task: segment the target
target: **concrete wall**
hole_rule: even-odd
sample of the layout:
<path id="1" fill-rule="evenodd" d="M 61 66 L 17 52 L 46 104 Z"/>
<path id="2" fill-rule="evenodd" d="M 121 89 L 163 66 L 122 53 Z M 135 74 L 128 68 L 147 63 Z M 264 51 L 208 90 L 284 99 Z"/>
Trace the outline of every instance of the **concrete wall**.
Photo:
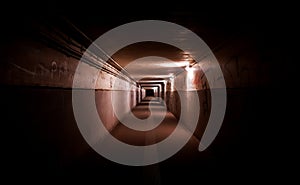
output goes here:
<path id="1" fill-rule="evenodd" d="M 25 172 L 30 172 L 35 174 L 42 173 L 46 170 L 52 173 L 59 174 L 61 169 L 77 158 L 84 154 L 89 147 L 81 135 L 78 128 L 73 114 L 72 103 L 72 93 L 70 89 L 66 89 L 45 87 L 15 86 L 5 86 L 1 85 L 1 97 L 4 97 L 1 102 L 3 118 L 1 122 L 5 131 L 2 134 L 5 149 L 10 156 L 5 156 L 12 161 L 5 168 L 13 173 L 21 174 Z"/>
<path id="2" fill-rule="evenodd" d="M 226 132 L 238 132 L 241 127 L 247 127 L 249 117 L 245 116 L 249 110 L 249 109 L 261 111 L 261 108 L 250 102 L 264 102 L 267 98 L 263 96 L 272 92 L 265 87 L 270 87 L 271 81 L 270 76 L 272 67 L 271 66 L 270 61 L 266 61 L 261 57 L 259 48 L 257 44 L 254 40 L 249 39 L 249 37 L 239 37 L 237 36 L 226 45 L 214 51 L 214 53 L 218 61 L 223 74 L 226 85 L 227 97 L 227 106 L 224 121 L 223 122 Z M 168 108 L 178 119 L 182 119 L 189 128 L 190 118 L 196 114 L 195 109 L 196 94 L 198 94 L 199 100 L 200 110 L 199 114 L 198 125 L 194 133 L 196 137 L 201 138 L 206 127 L 208 119 L 210 115 L 211 99 L 210 95 L 212 91 L 219 91 L 217 83 L 218 83 L 218 78 L 213 79 L 212 84 L 215 87 L 211 89 L 207 81 L 205 74 L 211 72 L 212 70 L 209 58 L 205 58 L 191 69 L 193 75 L 189 75 L 187 71 L 183 72 L 167 83 L 167 104 Z M 182 94 L 182 102 L 178 94 Z M 233 135 L 229 137 L 235 137 L 234 133 Z M 183 106 L 183 102 L 187 102 Z"/>
<path id="3" fill-rule="evenodd" d="M 8 45 L 1 46 L 1 57 L 2 61 L 0 64 L 0 68 L 1 76 L 0 80 L 1 84 L 17 85 L 42 86 L 59 87 L 68 88 L 72 87 L 73 79 L 76 68 L 78 64 L 78 60 L 72 57 L 67 56 L 64 54 L 51 48 L 44 44 L 30 40 L 30 38 L 22 38 L 24 39 L 17 42 L 13 42 Z"/>
<path id="4" fill-rule="evenodd" d="M 118 123 L 112 107 L 112 95 L 115 94 L 115 98 L 119 100 L 117 108 L 122 114 L 126 114 L 130 109 L 136 105 L 139 100 L 138 95 L 140 91 L 132 82 L 120 78 L 119 74 L 114 71 L 102 71 L 88 64 L 80 63 L 78 58 L 70 56 L 55 48 L 39 40 L 33 39 L 27 35 L 16 40 L 8 40 L 5 44 L 1 44 L 0 79 L 2 115 L 4 115 L 1 122 L 3 131 L 2 135 L 5 148 L 8 154 L 4 156 L 8 159 L 13 159 L 5 169 L 9 170 L 13 173 L 20 174 L 25 171 L 34 174 L 46 172 L 57 174 L 67 166 L 91 150 L 80 133 L 74 117 L 72 103 L 72 89 L 74 77 L 77 76 L 75 88 L 84 91 L 95 91 L 95 100 L 99 116 L 109 131 L 113 129 Z M 78 65 L 82 65 L 88 70 L 83 73 L 75 70 Z M 96 72 L 88 74 L 89 70 Z"/>
<path id="5" fill-rule="evenodd" d="M 120 112 L 120 116 L 124 116 L 126 114 L 137 104 L 136 99 L 136 92 L 134 91 L 122 91 L 102 90 L 98 89 L 97 91 L 96 89 L 96 104 L 99 115 L 101 120 L 107 129 L 110 131 L 118 124 L 118 119 L 116 115 L 115 116 L 115 112 Z M 112 98 L 117 97 L 118 100 L 114 100 L 118 102 L 113 108 L 113 105 Z M 116 93 L 117 95 L 113 95 L 113 93 Z"/>

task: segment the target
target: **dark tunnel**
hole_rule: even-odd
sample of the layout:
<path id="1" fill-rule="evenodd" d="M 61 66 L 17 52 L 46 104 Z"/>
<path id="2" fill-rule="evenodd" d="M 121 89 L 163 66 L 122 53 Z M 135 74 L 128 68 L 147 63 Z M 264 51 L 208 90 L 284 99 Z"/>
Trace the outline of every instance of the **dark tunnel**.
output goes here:
<path id="1" fill-rule="evenodd" d="M 276 18 L 275 13 L 265 15 L 265 10 L 257 11 L 255 16 L 245 9 L 217 10 L 213 15 L 208 11 L 201 12 L 196 9 L 178 9 L 137 12 L 111 16 L 106 12 L 90 14 L 87 10 L 79 11 L 75 8 L 70 11 L 61 7 L 57 12 L 48 11 L 59 6 L 50 4 L 48 8 L 42 7 L 44 14 L 9 17 L 1 15 L 2 24 L 0 66 L 1 113 L 3 166 L 5 173 L 17 177 L 25 176 L 29 179 L 43 178 L 47 180 L 64 179 L 70 180 L 85 179 L 95 179 L 99 182 L 141 184 L 195 184 L 219 180 L 231 182 L 258 181 L 258 179 L 275 180 L 280 177 L 265 175 L 266 170 L 272 174 L 281 174 L 281 159 L 286 159 L 280 146 L 283 141 L 275 130 L 281 130 L 286 120 L 283 98 L 289 97 L 284 94 L 287 84 L 283 61 L 290 60 L 288 56 L 278 54 L 289 52 L 285 46 L 292 36 L 286 29 L 289 24 Z M 135 21 L 147 23 L 149 19 L 151 27 L 145 24 L 137 30 L 125 34 L 123 41 L 116 29 L 113 37 L 96 40 L 119 26 L 129 25 Z M 164 35 L 164 29 L 155 35 L 155 30 L 163 27 L 156 27 L 153 20 L 164 21 L 157 24 L 167 25 L 170 33 Z M 201 38 L 201 49 L 195 44 L 197 40 L 190 39 L 190 35 Z M 169 43 L 149 38 L 152 33 L 158 38 L 169 39 Z M 286 38 L 274 39 L 279 33 Z M 139 39 L 143 33 L 146 39 Z M 123 143 L 119 148 L 116 143 Z"/>

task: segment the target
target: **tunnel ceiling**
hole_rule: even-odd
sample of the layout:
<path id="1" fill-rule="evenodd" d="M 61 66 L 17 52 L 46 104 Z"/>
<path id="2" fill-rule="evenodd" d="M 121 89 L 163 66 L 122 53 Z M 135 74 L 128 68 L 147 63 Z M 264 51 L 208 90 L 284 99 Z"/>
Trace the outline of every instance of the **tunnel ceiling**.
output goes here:
<path id="1" fill-rule="evenodd" d="M 184 51 L 166 44 L 154 42 L 143 42 L 139 43 L 133 44 L 122 49 L 113 55 L 112 58 L 129 73 L 132 78 L 137 81 L 144 78 L 160 78 L 165 79 L 176 76 L 176 74 L 180 74 L 188 66 L 195 61 L 190 57 L 196 52 L 203 52 L 201 51 Z M 93 16 L 89 15 L 80 17 L 76 16 L 69 16 L 68 19 L 74 23 L 79 28 L 92 40 L 96 40 L 100 36 L 107 31 L 118 26 L 129 22 L 146 19 L 152 19 L 163 20 L 173 22 L 184 26 L 196 33 L 212 48 L 216 48 L 218 46 L 231 36 L 227 31 L 224 31 L 224 27 L 215 23 L 209 25 L 207 20 L 197 12 L 189 11 L 170 11 L 163 14 L 159 13 L 154 14 L 144 13 L 138 15 L 128 14 L 120 17 L 113 15 L 105 19 L 101 18 L 101 15 Z M 176 37 L 173 39 L 185 39 L 185 33 L 176 33 Z"/>
<path id="2" fill-rule="evenodd" d="M 158 10 L 157 8 L 149 11 L 134 10 L 134 12 L 128 11 L 117 14 L 107 14 L 102 11 L 96 14 L 92 13 L 80 14 L 69 14 L 66 17 L 85 33 L 91 40 L 95 40 L 103 34 L 113 28 L 130 22 L 142 20 L 162 20 L 172 22 L 184 26 L 200 36 L 200 37 L 213 51 L 219 49 L 227 42 L 234 37 L 240 34 L 241 30 L 245 30 L 245 25 L 255 25 L 257 20 L 262 18 L 257 19 L 242 9 L 231 11 L 225 9 L 221 10 L 201 8 L 197 7 L 185 9 L 186 8 L 174 9 L 171 8 Z M 113 59 L 130 73 L 131 77 L 136 80 L 143 78 L 153 78 L 153 76 L 164 79 L 168 78 L 184 69 L 190 61 L 187 59 L 186 54 L 193 54 L 194 51 L 183 51 L 165 44 L 159 43 L 138 43 L 125 47 L 113 55 Z M 134 65 L 127 65 L 136 60 L 139 61 Z M 178 33 L 178 37 L 184 37 L 183 33 Z M 242 22 L 239 21 L 242 16 L 244 18 Z M 175 64 L 170 62 L 175 60 Z M 150 56 L 159 56 L 155 58 Z"/>
<path id="3" fill-rule="evenodd" d="M 189 54 L 173 46 L 166 44 L 155 42 L 140 42 L 126 47 L 120 50 L 112 56 L 116 62 L 117 62 L 130 73 L 133 78 L 137 80 L 142 79 L 153 78 L 155 75 L 155 78 L 161 78 L 163 79 L 172 77 L 173 75 L 181 72 L 187 66 L 193 61 Z"/>
<path id="4" fill-rule="evenodd" d="M 52 1 L 37 7 L 21 6 L 11 6 L 18 15 L 14 16 L 7 16 L 5 13 L 0 16 L 3 26 L 0 46 L 5 49 L 2 55 L 10 52 L 14 52 L 14 57 L 17 49 L 7 52 L 9 45 L 21 46 L 22 39 L 29 36 L 28 40 L 41 40 L 34 30 L 41 24 L 45 24 L 45 30 L 50 33 L 55 33 L 49 26 L 61 28 L 62 33 L 69 37 L 74 39 L 80 44 L 76 49 L 76 61 L 80 58 L 84 47 L 87 48 L 90 43 L 78 36 L 80 34 L 65 31 L 65 24 L 58 21 L 61 17 L 71 21 L 75 25 L 89 38 L 93 41 L 106 32 L 120 25 L 135 21 L 144 20 L 162 20 L 172 22 L 183 26 L 198 34 L 213 51 L 220 49 L 227 41 L 228 55 L 234 53 L 238 53 L 239 48 L 235 47 L 236 51 L 232 51 L 230 39 L 233 37 L 243 37 L 258 43 L 259 48 L 262 52 L 263 57 L 268 57 L 273 51 L 279 51 L 285 53 L 280 50 L 290 47 L 280 47 L 287 45 L 277 43 L 286 43 L 287 37 L 293 34 L 284 34 L 283 37 L 279 37 L 282 33 L 286 33 L 287 23 L 284 19 L 279 19 L 281 15 L 274 10 L 266 14 L 264 7 L 252 8 L 249 5 L 236 8 L 229 6 L 215 6 L 178 5 L 175 9 L 173 6 L 163 7 L 157 4 L 152 7 L 147 5 L 141 9 L 134 7 L 134 11 L 127 8 L 117 12 L 110 8 L 105 8 L 93 4 L 79 3 L 74 7 L 76 3 L 70 4 L 56 4 Z M 131 62 L 137 59 L 141 59 L 139 65 L 131 66 L 127 69 L 135 79 L 152 79 L 153 77 L 163 79 L 168 78 L 178 71 L 183 70 L 186 63 L 185 53 L 176 48 L 159 43 L 139 43 L 127 47 L 119 51 L 113 56 L 116 62 L 122 67 L 125 67 Z M 27 64 L 27 59 L 23 61 L 17 58 L 19 66 L 33 66 L 33 64 Z M 33 74 L 34 69 L 26 68 L 25 73 Z M 167 60 L 175 61 L 178 65 L 174 65 Z M 74 56 L 69 53 L 64 53 L 67 57 Z M 26 52 L 26 47 L 17 50 Z M 159 56 L 156 58 L 144 58 L 150 56 Z M 75 65 L 75 62 L 70 62 L 69 60 L 70 65 Z M 54 47 L 47 42 L 47 46 Z M 239 46 L 248 45 L 246 43 Z M 36 57 L 33 53 L 31 57 Z M 70 41 L 66 38 L 66 42 Z"/>
<path id="5" fill-rule="evenodd" d="M 224 17 L 219 17 L 215 15 L 206 15 L 199 12 L 199 10 L 175 10 L 169 9 L 162 11 L 154 11 L 125 12 L 122 16 L 114 14 L 107 16 L 102 11 L 97 15 L 92 14 L 68 15 L 66 17 L 92 40 L 95 40 L 107 31 L 120 25 L 135 21 L 144 20 L 162 20 L 176 23 L 185 27 L 198 34 L 211 48 L 215 48 L 218 46 L 231 36 L 233 27 L 224 27 L 222 22 Z M 166 44 L 151 42 L 143 42 L 130 45 L 120 50 L 111 57 L 117 62 L 117 63 L 128 71 L 131 77 L 137 81 L 140 79 L 153 78 L 152 77 L 166 79 L 175 76 L 184 70 L 189 64 L 195 62 L 189 55 L 196 51 L 184 51 Z M 184 33 L 176 33 L 176 39 L 185 37 Z M 227 24 L 231 24 L 228 21 Z"/>

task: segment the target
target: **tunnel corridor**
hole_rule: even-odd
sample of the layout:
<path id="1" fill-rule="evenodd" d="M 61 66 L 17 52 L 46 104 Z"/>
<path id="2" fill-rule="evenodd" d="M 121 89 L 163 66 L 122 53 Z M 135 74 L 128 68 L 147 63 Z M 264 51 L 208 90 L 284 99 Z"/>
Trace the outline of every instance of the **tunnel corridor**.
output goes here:
<path id="1" fill-rule="evenodd" d="M 269 178 L 264 171 L 276 172 L 280 165 L 278 146 L 281 142 L 274 130 L 283 128 L 282 124 L 286 122 L 282 102 L 278 97 L 286 97 L 278 87 L 286 83 L 281 62 L 287 58 L 276 53 L 284 53 L 285 39 L 274 41 L 275 31 L 270 34 L 274 27 L 280 31 L 275 23 L 269 27 L 259 19 L 249 18 L 242 23 L 238 21 L 236 15 L 218 14 L 206 17 L 198 11 L 179 11 L 159 12 L 154 17 L 152 12 L 138 15 L 110 16 L 100 11 L 99 15 L 75 14 L 27 16 L 2 20 L 6 26 L 1 37 L 0 79 L 3 155 L 5 173 L 14 175 L 16 178 L 25 176 L 29 179 L 34 179 L 38 176 L 45 179 L 64 179 L 72 181 L 82 179 L 101 180 L 98 182 L 141 184 L 196 184 L 200 182 L 220 180 L 231 182 L 239 182 L 237 177 L 254 180 L 264 177 Z M 182 25 L 182 30 L 173 29 L 167 35 L 162 31 L 157 35 L 169 38 L 171 43 L 159 42 L 151 37 L 140 41 L 129 36 L 151 35 L 156 29 L 144 26 L 135 32 L 129 32 L 123 40 L 115 28 L 143 20 L 163 20 L 171 25 Z M 114 148 L 114 143 L 124 143 L 121 148 L 129 146 L 133 148 L 145 147 L 142 155 L 130 155 Z M 188 44 L 190 32 L 202 39 L 200 51 Z M 103 37 L 113 29 L 113 37 Z M 116 156 L 123 163 L 110 159 Z M 135 165 L 124 164 L 131 159 Z M 182 48 L 172 43 L 184 43 Z M 164 159 L 158 162 L 152 162 L 159 159 Z M 148 165 L 137 165 L 144 162 Z M 179 143 L 183 145 L 177 150 Z M 130 43 L 121 46 L 126 41 Z M 110 153 L 105 150 L 115 151 Z"/>

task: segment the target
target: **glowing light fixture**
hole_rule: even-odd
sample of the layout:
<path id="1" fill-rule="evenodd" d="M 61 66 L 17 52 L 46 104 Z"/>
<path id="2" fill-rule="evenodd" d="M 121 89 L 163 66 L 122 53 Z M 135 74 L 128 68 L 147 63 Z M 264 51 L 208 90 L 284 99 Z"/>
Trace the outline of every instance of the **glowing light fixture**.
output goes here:
<path id="1" fill-rule="evenodd" d="M 152 64 L 153 65 L 161 67 L 183 67 L 189 65 L 189 62 L 187 61 L 179 61 L 177 62 L 167 62 Z"/>

